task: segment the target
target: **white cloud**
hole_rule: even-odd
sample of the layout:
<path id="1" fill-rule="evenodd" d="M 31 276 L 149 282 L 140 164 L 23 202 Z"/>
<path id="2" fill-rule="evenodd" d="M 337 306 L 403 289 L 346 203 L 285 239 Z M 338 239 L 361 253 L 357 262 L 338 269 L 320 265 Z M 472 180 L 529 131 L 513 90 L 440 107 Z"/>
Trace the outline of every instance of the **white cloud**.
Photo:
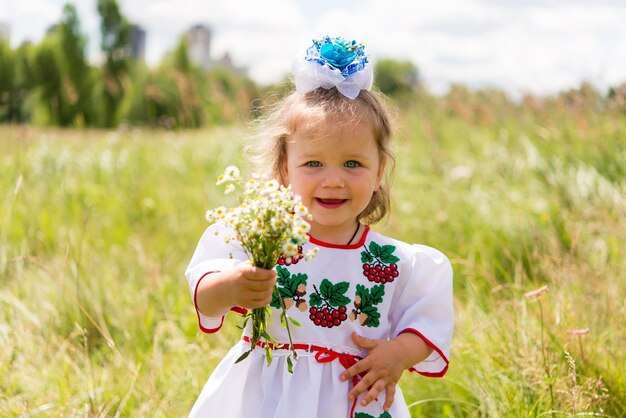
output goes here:
<path id="1" fill-rule="evenodd" d="M 410 2 L 402 0 L 336 0 L 332 2 L 311 2 L 307 0 L 285 0 L 209 2 L 198 0 L 120 0 L 124 15 L 147 30 L 147 61 L 157 63 L 165 51 L 173 47 L 183 31 L 193 24 L 204 23 L 214 30 L 213 55 L 217 59 L 227 50 L 236 64 L 249 67 L 251 76 L 262 83 L 276 81 L 289 71 L 292 57 L 308 44 L 310 38 L 327 33 L 353 37 L 365 43 L 371 56 L 413 60 L 417 64 L 427 85 L 436 92 L 444 92 L 450 83 L 462 83 L 473 87 L 496 86 L 515 94 L 527 91 L 547 93 L 575 86 L 586 79 L 602 87 L 626 82 L 626 3 L 622 0 L 597 0 L 592 3 L 582 0 L 440 0 L 436 2 Z M 0 0 L 0 21 L 8 21 L 12 28 L 13 46 L 26 38 L 38 42 L 47 26 L 59 20 L 64 0 Z M 91 39 L 90 52 L 98 51 L 98 22 L 94 0 L 75 0 L 84 27 Z"/>

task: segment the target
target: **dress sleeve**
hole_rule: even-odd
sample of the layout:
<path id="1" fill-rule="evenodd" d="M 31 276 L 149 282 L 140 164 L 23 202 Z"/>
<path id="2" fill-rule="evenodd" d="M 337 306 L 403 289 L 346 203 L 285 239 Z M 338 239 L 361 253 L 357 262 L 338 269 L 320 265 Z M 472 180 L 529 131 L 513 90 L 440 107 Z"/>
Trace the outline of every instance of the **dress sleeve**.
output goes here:
<path id="1" fill-rule="evenodd" d="M 200 240 L 185 273 L 198 319 L 200 329 L 204 332 L 209 333 L 213 333 L 218 331 L 223 323 L 226 312 L 218 317 L 209 317 L 201 313 L 198 309 L 196 301 L 196 294 L 199 283 L 203 280 L 211 280 L 211 273 L 214 273 L 230 269 L 248 258 L 240 247 L 232 242 L 228 244 L 223 239 L 230 233 L 223 225 L 213 224 L 205 231 Z M 231 310 L 241 313 L 246 313 L 246 309 L 239 307 L 232 307 Z"/>
<path id="2" fill-rule="evenodd" d="M 433 350 L 432 354 L 426 359 L 410 368 L 410 370 L 431 377 L 441 377 L 447 372 L 454 320 L 453 313 L 453 306 L 452 285 L 453 271 L 450 263 L 446 256 L 434 248 L 421 245 L 411 245 L 409 251 L 408 262 L 401 267 L 410 271 L 405 281 L 400 281 L 391 315 L 392 326 L 390 335 L 394 338 L 403 332 L 411 332 L 421 337 Z"/>

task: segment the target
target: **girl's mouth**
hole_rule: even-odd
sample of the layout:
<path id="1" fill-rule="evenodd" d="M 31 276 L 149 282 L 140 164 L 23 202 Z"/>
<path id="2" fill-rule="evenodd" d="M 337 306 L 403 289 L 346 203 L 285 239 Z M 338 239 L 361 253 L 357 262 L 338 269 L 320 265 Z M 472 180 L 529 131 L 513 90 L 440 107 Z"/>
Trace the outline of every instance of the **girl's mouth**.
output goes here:
<path id="1" fill-rule="evenodd" d="M 346 202 L 346 199 L 329 199 L 315 198 L 316 202 L 322 207 L 331 209 L 340 207 L 342 205 Z"/>

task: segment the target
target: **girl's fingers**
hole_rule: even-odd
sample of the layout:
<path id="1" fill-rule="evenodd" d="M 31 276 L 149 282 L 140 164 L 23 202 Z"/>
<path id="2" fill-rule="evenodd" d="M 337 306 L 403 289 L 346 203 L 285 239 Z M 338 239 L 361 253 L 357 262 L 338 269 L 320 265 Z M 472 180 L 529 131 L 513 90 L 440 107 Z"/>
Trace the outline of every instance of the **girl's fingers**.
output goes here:
<path id="1" fill-rule="evenodd" d="M 349 393 L 349 399 L 356 399 L 360 394 L 368 391 L 372 387 L 379 381 L 378 377 L 372 373 L 368 373 L 359 381 Z M 384 384 L 384 381 L 380 380 L 383 384 Z"/>
<path id="2" fill-rule="evenodd" d="M 358 347 L 370 350 L 376 347 L 378 343 L 377 342 L 376 340 L 372 340 L 361 336 L 355 332 L 352 333 L 352 338 L 354 342 Z"/>
<path id="3" fill-rule="evenodd" d="M 250 300 L 246 303 L 241 304 L 248 309 L 261 308 L 267 305 L 271 302 L 271 297 L 268 297 L 270 298 Z"/>
<path id="4" fill-rule="evenodd" d="M 246 290 L 252 292 L 265 292 L 272 291 L 273 289 L 273 285 L 271 282 L 263 281 L 265 282 L 253 281 L 247 281 L 244 285 Z"/>
<path id="5" fill-rule="evenodd" d="M 242 273 L 245 278 L 252 281 L 267 281 L 274 280 L 277 274 L 276 271 L 253 266 L 249 262 L 245 262 L 241 264 Z"/>
<path id="6" fill-rule="evenodd" d="M 257 268 L 258 272 L 254 271 L 249 272 L 248 274 L 244 274 L 244 280 L 241 284 L 247 291 L 260 292 L 264 292 L 271 291 L 276 283 L 276 275 L 274 271 L 265 270 Z"/>
<path id="7" fill-rule="evenodd" d="M 276 281 L 276 277 L 275 275 L 267 274 L 256 274 L 252 275 L 248 275 L 244 278 L 250 283 L 257 283 L 265 285 L 269 285 L 273 286 L 274 285 Z"/>
<path id="8" fill-rule="evenodd" d="M 394 401 L 396 389 L 396 385 L 392 383 L 387 383 L 385 380 L 371 377 L 368 373 L 349 393 L 348 396 L 351 401 L 359 397 L 362 393 L 367 392 L 367 393 L 360 401 L 361 405 L 366 406 L 378 397 L 383 390 L 385 391 L 385 401 L 383 408 L 386 412 L 390 409 Z"/>
<path id="9" fill-rule="evenodd" d="M 391 407 L 393 403 L 395 395 L 396 389 L 396 385 L 394 384 L 388 384 L 385 388 L 385 403 L 383 407 L 383 408 L 386 413 Z"/>
<path id="10" fill-rule="evenodd" d="M 371 402 L 376 399 L 381 392 L 385 389 L 386 383 L 382 380 L 377 380 L 360 402 L 362 406 L 367 406 Z"/>
<path id="11" fill-rule="evenodd" d="M 246 292 L 247 298 L 253 301 L 259 302 L 264 300 L 271 299 L 273 293 L 273 289 L 270 287 L 271 288 L 266 288 L 262 290 L 249 290 Z"/>
<path id="12" fill-rule="evenodd" d="M 359 361 L 355 364 L 344 371 L 340 376 L 340 380 L 345 381 L 349 380 L 353 377 L 358 375 L 364 371 L 369 369 L 367 362 L 367 358 L 366 358 Z"/>

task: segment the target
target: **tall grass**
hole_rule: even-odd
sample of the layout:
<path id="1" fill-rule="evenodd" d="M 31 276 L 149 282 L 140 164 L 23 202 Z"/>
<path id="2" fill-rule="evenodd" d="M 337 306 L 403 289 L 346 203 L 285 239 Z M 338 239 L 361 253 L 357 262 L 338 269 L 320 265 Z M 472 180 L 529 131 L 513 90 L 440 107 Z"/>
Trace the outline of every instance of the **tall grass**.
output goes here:
<path id="1" fill-rule="evenodd" d="M 454 265 L 456 325 L 449 373 L 441 380 L 405 374 L 401 383 L 414 416 L 620 416 L 626 408 L 626 260 L 626 119 L 613 115 L 524 114 L 497 118 L 486 123 L 450 114 L 435 105 L 400 114 L 392 216 L 376 228 L 400 239 L 432 245 L 447 253 Z M 0 411 L 0 416 L 131 416 L 174 417 L 185 416 L 215 365 L 239 336 L 234 317 L 217 335 L 206 336 L 198 330 L 183 272 L 205 224 L 203 213 L 223 199 L 213 181 L 226 165 L 240 161 L 244 133 L 235 128 L 172 133 L 160 131 L 72 131 L 0 126 Z M 547 285 L 546 292 L 528 293 Z"/>

